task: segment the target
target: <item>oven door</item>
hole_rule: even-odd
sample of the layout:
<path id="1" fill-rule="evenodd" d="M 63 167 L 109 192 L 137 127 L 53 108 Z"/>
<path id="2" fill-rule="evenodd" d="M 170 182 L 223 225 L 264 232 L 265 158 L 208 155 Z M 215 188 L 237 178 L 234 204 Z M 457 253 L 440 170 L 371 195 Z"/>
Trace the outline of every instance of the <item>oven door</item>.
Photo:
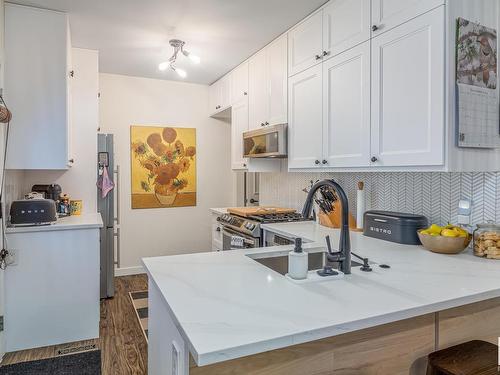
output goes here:
<path id="1" fill-rule="evenodd" d="M 242 249 L 251 248 L 255 248 L 260 247 L 260 242 L 259 238 L 257 238 L 238 232 L 227 227 L 222 227 L 222 234 L 223 250 Z"/>

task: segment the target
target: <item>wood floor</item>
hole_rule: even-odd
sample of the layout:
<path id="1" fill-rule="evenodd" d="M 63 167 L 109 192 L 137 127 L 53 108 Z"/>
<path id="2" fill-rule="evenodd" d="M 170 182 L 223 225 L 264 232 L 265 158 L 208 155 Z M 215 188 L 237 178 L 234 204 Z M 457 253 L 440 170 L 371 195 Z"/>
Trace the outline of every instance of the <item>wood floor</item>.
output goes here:
<path id="1" fill-rule="evenodd" d="M 82 345 L 90 345 L 94 344 L 101 349 L 102 375 L 147 375 L 147 344 L 128 294 L 129 291 L 147 290 L 147 275 L 135 275 L 115 278 L 115 297 L 101 302 L 100 339 L 74 343 L 67 345 L 61 345 L 9 353 L 5 355 L 2 365 L 52 357 L 56 356 L 59 350 L 71 350 Z"/>

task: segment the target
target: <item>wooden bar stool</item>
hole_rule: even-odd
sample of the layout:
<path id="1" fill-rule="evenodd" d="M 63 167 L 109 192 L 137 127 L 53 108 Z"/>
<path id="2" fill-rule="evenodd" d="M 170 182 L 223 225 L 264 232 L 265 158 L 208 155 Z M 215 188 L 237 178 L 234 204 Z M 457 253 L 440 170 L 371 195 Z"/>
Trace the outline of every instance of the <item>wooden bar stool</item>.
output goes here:
<path id="1" fill-rule="evenodd" d="M 434 352 L 428 355 L 428 360 L 427 375 L 500 375 L 500 370 L 498 367 L 498 346 L 484 341 L 474 340 Z"/>

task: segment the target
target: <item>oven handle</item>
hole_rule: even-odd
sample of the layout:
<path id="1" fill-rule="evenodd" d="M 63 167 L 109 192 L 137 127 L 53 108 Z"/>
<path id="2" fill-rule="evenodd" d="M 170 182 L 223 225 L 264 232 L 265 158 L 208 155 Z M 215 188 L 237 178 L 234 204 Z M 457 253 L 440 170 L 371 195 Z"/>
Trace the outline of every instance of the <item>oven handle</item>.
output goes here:
<path id="1" fill-rule="evenodd" d="M 242 238 L 243 238 L 246 243 L 254 245 L 256 244 L 256 240 L 254 238 L 244 234 L 238 232 L 223 226 L 222 233 L 222 235 L 226 234 L 231 237 L 236 236 Z"/>

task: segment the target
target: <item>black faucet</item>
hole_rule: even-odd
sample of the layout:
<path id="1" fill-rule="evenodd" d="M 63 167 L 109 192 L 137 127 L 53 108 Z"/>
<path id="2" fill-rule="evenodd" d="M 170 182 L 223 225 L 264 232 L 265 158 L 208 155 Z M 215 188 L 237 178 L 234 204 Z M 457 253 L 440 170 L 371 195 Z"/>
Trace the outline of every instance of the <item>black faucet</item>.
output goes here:
<path id="1" fill-rule="evenodd" d="M 346 193 L 338 183 L 332 180 L 325 179 L 314 184 L 310 189 L 303 207 L 302 214 L 304 218 L 309 218 L 311 215 L 315 192 L 324 186 L 332 188 L 335 192 L 340 202 L 342 211 L 341 214 L 341 229 L 338 253 L 327 253 L 327 259 L 331 262 L 339 262 L 339 270 L 346 274 L 351 274 L 351 253 L 349 229 L 349 222 L 348 217 L 349 213 L 348 204 L 348 199 Z"/>

